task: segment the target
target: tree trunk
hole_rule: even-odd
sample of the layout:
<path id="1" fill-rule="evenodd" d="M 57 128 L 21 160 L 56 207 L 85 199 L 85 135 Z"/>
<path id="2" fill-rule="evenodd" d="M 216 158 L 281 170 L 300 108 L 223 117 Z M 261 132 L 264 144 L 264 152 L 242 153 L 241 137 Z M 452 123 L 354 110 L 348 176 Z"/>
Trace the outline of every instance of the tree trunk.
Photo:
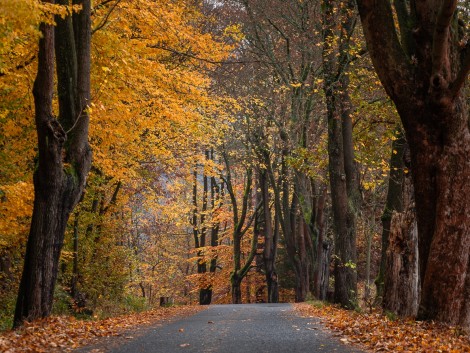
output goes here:
<path id="1" fill-rule="evenodd" d="M 468 160 L 470 153 L 470 135 L 467 122 L 454 131 L 435 131 L 426 146 L 418 145 L 416 140 L 409 136 L 415 190 L 419 237 L 420 273 L 422 277 L 422 296 L 418 316 L 422 319 L 432 319 L 470 327 L 470 265 L 469 257 L 470 247 L 470 168 Z M 448 121 L 460 115 L 460 121 L 464 120 L 462 114 L 468 119 L 468 113 L 461 97 L 462 106 L 456 106 L 443 120 Z M 431 111 L 426 116 L 435 119 L 443 119 L 442 113 L 433 117 Z M 417 136 L 418 131 L 408 135 Z M 419 126 L 421 132 L 424 126 Z"/>
<path id="2" fill-rule="evenodd" d="M 358 179 L 354 159 L 352 135 L 352 123 L 350 115 L 351 104 L 348 93 L 348 87 L 349 83 L 346 72 L 349 48 L 349 39 L 354 27 L 352 2 L 348 1 L 347 6 L 339 10 L 341 29 L 338 51 L 338 56 L 334 47 L 337 21 L 335 13 L 334 2 L 323 1 L 323 20 L 326 27 L 324 40 L 323 61 L 325 75 L 324 88 L 326 99 L 328 130 L 328 142 L 329 172 L 335 235 L 335 264 L 334 268 L 335 284 L 335 302 L 340 303 L 343 307 L 350 308 L 355 307 L 357 299 L 356 246 L 356 238 L 355 229 L 359 198 Z"/>
<path id="3" fill-rule="evenodd" d="M 403 212 L 403 183 L 405 174 L 404 171 L 405 166 L 404 159 L 404 155 L 407 145 L 406 140 L 400 127 L 398 127 L 395 134 L 396 139 L 392 143 L 392 151 L 390 159 L 390 169 L 387 196 L 385 207 L 381 218 L 382 224 L 382 240 L 381 259 L 378 276 L 375 281 L 377 291 L 376 302 L 382 302 L 384 295 L 384 285 L 386 270 L 386 261 L 392 216 L 393 212 Z"/>
<path id="4" fill-rule="evenodd" d="M 233 273 L 231 279 L 231 286 L 232 300 L 232 304 L 242 304 L 242 295 L 241 286 L 242 278 L 241 278 L 235 273 Z"/>
<path id="5" fill-rule="evenodd" d="M 291 227 L 285 236 L 286 248 L 289 258 L 294 268 L 296 284 L 295 289 L 295 302 L 305 302 L 310 286 L 310 260 L 307 249 L 307 240 L 306 238 L 310 236 L 310 233 L 299 203 L 299 183 L 297 178 L 295 185 L 290 208 L 288 210 L 290 214 L 290 219 L 289 223 Z"/>
<path id="6" fill-rule="evenodd" d="M 315 252 L 316 256 L 314 265 L 313 278 L 313 295 L 320 300 L 326 300 L 326 294 L 329 284 L 329 268 L 331 257 L 331 247 L 329 243 L 325 238 L 325 205 L 327 193 L 327 187 L 323 184 L 318 192 L 320 194 L 314 199 L 315 206 L 312 215 L 314 215 L 314 219 L 312 220 L 313 226 L 313 231 L 316 236 L 316 248 Z"/>
<path id="7" fill-rule="evenodd" d="M 35 118 L 38 139 L 39 161 L 33 180 L 35 189 L 35 200 L 22 277 L 19 290 L 14 319 L 14 327 L 20 326 L 25 320 L 31 320 L 49 315 L 52 309 L 54 288 L 58 272 L 58 265 L 66 227 L 70 214 L 80 199 L 91 164 L 91 153 L 88 141 L 88 129 L 89 119 L 85 109 L 90 102 L 90 41 L 91 37 L 90 16 L 90 2 L 86 0 L 80 2 L 83 10 L 78 14 L 64 18 L 57 17 L 56 35 L 54 40 L 54 28 L 44 24 L 40 25 L 43 36 L 40 41 L 38 60 L 38 72 L 33 89 L 36 113 Z M 56 120 L 52 115 L 52 100 L 54 76 L 54 43 L 57 64 L 60 117 Z"/>
<path id="8" fill-rule="evenodd" d="M 73 255 L 72 274 L 70 288 L 70 292 L 75 304 L 79 307 L 84 307 L 84 302 L 80 298 L 80 293 L 78 289 L 79 266 L 78 259 L 79 232 L 79 217 L 80 213 L 76 211 L 73 229 Z"/>
<path id="9" fill-rule="evenodd" d="M 419 295 L 419 279 L 418 256 L 418 233 L 416 219 L 414 210 L 410 208 L 403 213 L 394 213 L 392 219 L 390 232 L 389 245 L 387 250 L 386 269 L 383 304 L 384 309 L 395 313 L 400 316 L 407 317 L 415 317 L 418 311 Z"/>
<path id="10" fill-rule="evenodd" d="M 418 239 L 418 232 L 415 209 L 414 191 L 410 172 L 401 176 L 401 182 L 400 199 L 401 213 L 393 212 L 391 218 L 388 244 L 386 252 L 386 266 L 384 280 L 384 290 L 383 305 L 384 309 L 391 311 L 400 316 L 409 317 L 417 316 L 420 293 L 419 268 Z M 402 165 L 409 165 L 409 155 L 405 141 L 405 145 L 401 147 L 401 152 L 403 160 Z"/>
<path id="11" fill-rule="evenodd" d="M 390 1 L 385 0 L 357 0 L 366 39 L 374 66 L 385 89 L 394 102 L 403 124 L 410 148 L 411 164 L 415 194 L 418 233 L 420 277 L 422 284 L 421 300 L 417 318 L 442 321 L 470 327 L 470 168 L 468 161 L 470 153 L 470 139 L 468 107 L 464 88 L 470 68 L 470 45 L 459 30 L 457 1 L 444 2 L 436 1 L 416 2 L 409 12 L 407 7 L 398 12 L 400 32 L 410 39 L 400 41 L 397 35 L 396 23 Z"/>
<path id="12" fill-rule="evenodd" d="M 199 246 L 203 248 L 206 246 L 207 225 L 206 224 L 206 215 L 208 203 L 208 177 L 204 172 L 203 179 L 203 192 L 202 211 L 200 217 L 200 235 Z M 205 283 L 203 288 L 200 288 L 199 298 L 200 302 L 200 305 L 209 305 L 211 301 L 212 294 L 212 290 L 210 284 Z M 198 261 L 198 274 L 205 274 L 207 271 L 207 262 L 205 258 L 205 250 L 203 251 L 199 251 L 197 255 L 201 258 Z M 206 151 L 206 162 L 209 158 L 209 151 Z"/>
<path id="13" fill-rule="evenodd" d="M 269 187 L 268 179 L 266 174 L 266 170 L 261 170 L 259 174 L 259 187 L 261 190 L 261 198 L 263 207 L 264 241 L 263 259 L 265 271 L 268 294 L 268 303 L 277 303 L 279 299 L 279 294 L 278 281 L 275 263 L 277 251 L 278 233 L 278 229 L 277 225 L 273 230 L 272 221 L 271 210 L 269 206 L 270 202 Z"/>

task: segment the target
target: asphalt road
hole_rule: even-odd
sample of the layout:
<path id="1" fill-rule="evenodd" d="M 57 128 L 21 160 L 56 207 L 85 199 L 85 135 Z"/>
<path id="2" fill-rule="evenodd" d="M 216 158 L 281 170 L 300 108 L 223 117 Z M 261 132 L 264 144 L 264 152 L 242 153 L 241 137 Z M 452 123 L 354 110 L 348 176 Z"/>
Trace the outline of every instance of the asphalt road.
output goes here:
<path id="1" fill-rule="evenodd" d="M 170 353 L 174 352 L 193 353 L 267 353 L 319 352 L 357 353 L 361 351 L 343 343 L 335 337 L 315 318 L 303 318 L 296 316 L 290 304 L 249 304 L 245 305 L 212 305 L 207 309 L 193 316 L 181 319 L 158 326 L 148 328 L 142 333 L 126 340 L 110 340 L 101 343 L 97 346 L 82 348 L 78 352 L 146 353 Z"/>

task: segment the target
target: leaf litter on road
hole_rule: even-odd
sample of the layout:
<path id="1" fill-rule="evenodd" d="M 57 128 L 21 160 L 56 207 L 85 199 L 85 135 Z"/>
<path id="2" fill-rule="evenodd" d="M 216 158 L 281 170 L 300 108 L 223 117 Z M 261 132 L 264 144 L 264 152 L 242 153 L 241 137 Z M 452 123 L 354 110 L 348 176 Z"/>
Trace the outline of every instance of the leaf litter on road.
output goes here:
<path id="1" fill-rule="evenodd" d="M 85 320 L 79 320 L 72 317 L 60 316 L 62 317 L 52 317 L 35 321 L 30 323 L 26 323 L 23 327 L 15 331 L 7 331 L 0 335 L 0 352 L 5 353 L 32 353 L 67 352 L 79 347 L 92 343 L 99 337 L 122 336 L 126 339 L 133 339 L 132 335 L 125 335 L 126 331 L 141 326 L 158 323 L 160 321 L 172 318 L 178 316 L 188 316 L 205 309 L 198 306 L 178 306 L 180 307 L 158 308 L 153 310 L 140 313 L 136 313 L 115 317 L 97 321 Z"/>
<path id="2" fill-rule="evenodd" d="M 341 341 L 346 344 L 358 344 L 373 352 L 412 352 L 435 353 L 470 353 L 470 336 L 459 328 L 432 322 L 417 321 L 411 318 L 391 320 L 381 312 L 363 313 L 345 310 L 333 305 L 316 306 L 306 303 L 297 303 L 294 308 L 303 316 L 320 318 L 322 322 L 338 336 L 342 337 Z"/>

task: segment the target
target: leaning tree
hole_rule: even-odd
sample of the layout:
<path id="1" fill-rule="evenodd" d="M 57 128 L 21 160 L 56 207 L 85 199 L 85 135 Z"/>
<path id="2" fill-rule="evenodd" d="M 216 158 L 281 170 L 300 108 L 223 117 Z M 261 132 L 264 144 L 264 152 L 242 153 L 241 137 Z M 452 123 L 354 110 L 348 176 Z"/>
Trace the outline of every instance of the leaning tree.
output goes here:
<path id="1" fill-rule="evenodd" d="M 460 18 L 458 0 L 357 0 L 365 37 L 376 70 L 385 89 L 395 104 L 401 118 L 410 148 L 412 174 L 414 183 L 419 239 L 420 277 L 422 290 L 418 319 L 434 319 L 469 327 L 470 321 L 470 138 L 467 96 L 464 89 L 470 67 L 470 53 L 466 25 Z"/>

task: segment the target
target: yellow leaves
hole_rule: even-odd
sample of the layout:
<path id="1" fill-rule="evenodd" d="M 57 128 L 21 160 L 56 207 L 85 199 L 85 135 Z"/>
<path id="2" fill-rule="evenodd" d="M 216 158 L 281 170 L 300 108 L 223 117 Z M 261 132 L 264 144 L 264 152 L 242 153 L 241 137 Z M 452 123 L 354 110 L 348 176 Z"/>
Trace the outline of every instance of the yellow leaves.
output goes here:
<path id="1" fill-rule="evenodd" d="M 243 32 L 240 24 L 233 24 L 226 27 L 223 32 L 225 36 L 229 37 L 235 41 L 235 42 L 239 42 L 246 38 Z"/>
<path id="2" fill-rule="evenodd" d="M 14 184 L 2 185 L 0 189 L 0 247 L 3 243 L 6 246 L 17 246 L 24 241 L 29 225 L 29 218 L 32 213 L 33 199 L 34 193 L 32 184 L 24 182 L 19 182 Z"/>
<path id="3" fill-rule="evenodd" d="M 138 0 L 121 2 L 114 11 L 114 16 L 107 26 L 94 34 L 94 47 L 93 95 L 96 106 L 91 127 L 91 142 L 95 152 L 95 163 L 104 173 L 115 176 L 127 182 L 137 173 L 143 162 L 161 163 L 170 168 L 178 163 L 177 159 L 181 158 L 207 141 L 207 136 L 214 136 L 222 124 L 214 123 L 213 117 L 219 117 L 221 121 L 227 117 L 223 110 L 230 103 L 210 92 L 211 81 L 206 71 L 200 69 L 201 65 L 206 68 L 214 66 L 188 57 L 185 53 L 213 61 L 223 60 L 228 56 L 230 48 L 209 34 L 202 31 L 200 27 L 206 19 L 189 2 L 183 1 L 169 4 L 163 1 Z M 98 9 L 94 21 L 98 24 L 107 13 L 107 8 Z M 232 26 L 225 31 L 238 36 L 239 26 Z M 156 47 L 167 48 L 171 50 L 156 49 Z"/>

